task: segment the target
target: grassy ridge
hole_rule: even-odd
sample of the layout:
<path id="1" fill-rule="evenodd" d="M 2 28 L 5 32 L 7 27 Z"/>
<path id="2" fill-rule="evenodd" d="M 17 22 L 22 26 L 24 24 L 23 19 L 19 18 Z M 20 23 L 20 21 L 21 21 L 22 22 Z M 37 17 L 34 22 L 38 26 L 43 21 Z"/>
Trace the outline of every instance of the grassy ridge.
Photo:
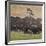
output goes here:
<path id="1" fill-rule="evenodd" d="M 26 34 L 18 32 L 11 32 L 11 36 L 10 40 L 24 40 L 35 39 L 41 39 L 42 38 L 41 35 L 42 37 L 41 33 L 39 34 Z"/>

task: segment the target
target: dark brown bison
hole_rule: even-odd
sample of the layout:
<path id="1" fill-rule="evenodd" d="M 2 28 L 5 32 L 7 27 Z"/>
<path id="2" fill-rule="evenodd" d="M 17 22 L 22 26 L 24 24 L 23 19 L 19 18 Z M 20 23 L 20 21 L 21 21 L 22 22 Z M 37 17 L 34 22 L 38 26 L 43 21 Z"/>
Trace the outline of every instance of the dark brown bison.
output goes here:
<path id="1" fill-rule="evenodd" d="M 39 19 L 35 20 L 35 19 L 31 17 L 30 18 L 26 17 L 24 18 L 16 17 L 12 17 L 11 15 L 10 19 L 11 17 L 11 22 L 10 20 L 11 26 L 11 30 L 18 31 L 19 28 L 19 31 L 24 31 L 24 33 L 29 33 L 33 32 L 34 34 L 38 33 L 42 31 L 42 24 L 40 22 L 42 21 Z M 38 22 L 39 22 L 39 23 L 38 24 Z"/>

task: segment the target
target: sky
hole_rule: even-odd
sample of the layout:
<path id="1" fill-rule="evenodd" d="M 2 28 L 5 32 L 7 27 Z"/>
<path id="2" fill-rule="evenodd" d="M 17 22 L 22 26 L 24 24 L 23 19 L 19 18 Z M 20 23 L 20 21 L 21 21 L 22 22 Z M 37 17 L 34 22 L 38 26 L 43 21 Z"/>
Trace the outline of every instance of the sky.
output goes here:
<path id="1" fill-rule="evenodd" d="M 41 19 L 42 15 L 42 6 L 30 5 L 21 5 L 17 4 L 13 4 L 11 5 L 10 6 L 10 15 L 12 16 L 25 17 L 27 14 L 27 8 L 30 8 L 31 9 L 33 14 L 34 14 L 34 17 L 40 17 Z"/>

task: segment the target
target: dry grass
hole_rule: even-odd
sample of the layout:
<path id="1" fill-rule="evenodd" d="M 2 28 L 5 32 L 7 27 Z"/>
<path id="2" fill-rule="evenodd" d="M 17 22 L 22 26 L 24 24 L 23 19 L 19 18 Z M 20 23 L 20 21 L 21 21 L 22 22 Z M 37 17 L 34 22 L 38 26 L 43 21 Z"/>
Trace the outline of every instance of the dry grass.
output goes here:
<path id="1" fill-rule="evenodd" d="M 11 32 L 11 36 L 10 40 L 24 40 L 35 39 L 41 39 L 42 38 L 41 35 L 42 37 L 41 33 L 39 34 L 26 34 L 18 32 L 11 31 L 13 32 Z"/>

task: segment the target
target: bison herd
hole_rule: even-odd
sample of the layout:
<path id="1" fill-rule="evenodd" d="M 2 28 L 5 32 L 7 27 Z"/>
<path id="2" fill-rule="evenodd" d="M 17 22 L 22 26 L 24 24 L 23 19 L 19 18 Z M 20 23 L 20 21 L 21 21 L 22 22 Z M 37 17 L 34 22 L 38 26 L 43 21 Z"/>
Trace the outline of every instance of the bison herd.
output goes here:
<path id="1" fill-rule="evenodd" d="M 27 17 L 23 18 L 10 16 L 10 19 L 11 31 L 15 31 L 19 32 L 17 31 L 21 32 L 21 31 L 25 33 L 34 33 L 32 34 L 40 33 L 42 31 L 42 27 L 41 20 L 42 22 L 41 18 L 39 18 L 35 19 L 31 17 Z"/>

